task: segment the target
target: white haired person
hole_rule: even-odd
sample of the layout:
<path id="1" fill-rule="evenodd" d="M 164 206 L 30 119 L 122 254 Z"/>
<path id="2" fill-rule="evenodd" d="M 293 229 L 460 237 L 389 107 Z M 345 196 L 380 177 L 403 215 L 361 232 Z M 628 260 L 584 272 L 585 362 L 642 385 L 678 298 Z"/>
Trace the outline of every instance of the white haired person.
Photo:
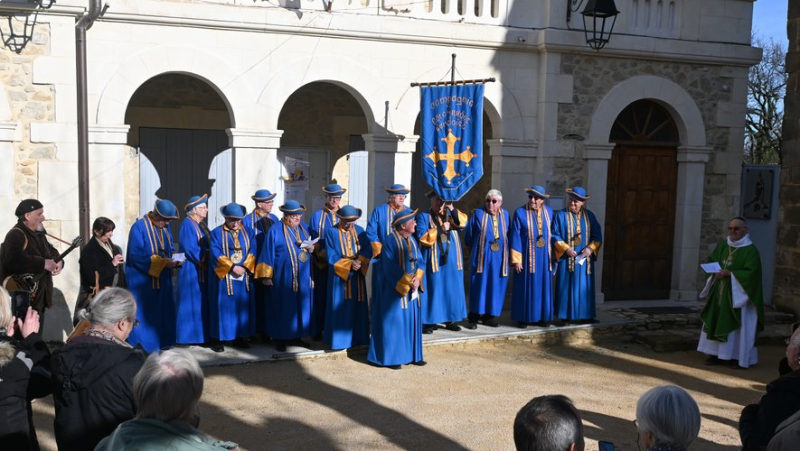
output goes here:
<path id="1" fill-rule="evenodd" d="M 699 434 L 701 418 L 699 409 L 697 404 L 688 392 L 678 386 L 660 386 L 651 389 L 639 398 L 636 408 L 636 418 L 635 423 L 639 437 L 638 442 L 645 449 L 649 451 L 686 451 Z"/>
<path id="2" fill-rule="evenodd" d="M 77 450 L 92 449 L 121 423 L 134 417 L 136 410 L 133 394 L 133 378 L 142 366 L 146 358 L 144 351 L 132 347 L 126 340 L 131 332 L 138 324 L 136 317 L 136 302 L 131 292 L 122 288 L 108 288 L 99 292 L 86 307 L 78 312 L 80 323 L 65 345 L 54 352 L 51 365 L 53 374 L 53 396 L 55 408 L 54 432 L 59 450 Z"/>
<path id="3" fill-rule="evenodd" d="M 39 446 L 32 421 L 31 400 L 49 395 L 50 384 L 48 367 L 50 354 L 39 333 L 39 315 L 33 308 L 28 307 L 24 318 L 15 318 L 12 312 L 12 304 L 10 294 L 0 286 L 0 444 L 4 450 L 38 450 Z"/>
<path id="4" fill-rule="evenodd" d="M 200 421 L 198 406 L 203 391 L 204 375 L 196 359 L 186 349 L 169 349 L 159 354 L 155 353 L 150 355 L 134 380 L 134 392 L 138 410 L 136 418 L 122 424 L 98 445 L 95 450 L 119 451 L 124 450 L 223 450 L 238 449 L 238 444 L 217 440 L 204 434 L 197 429 Z"/>

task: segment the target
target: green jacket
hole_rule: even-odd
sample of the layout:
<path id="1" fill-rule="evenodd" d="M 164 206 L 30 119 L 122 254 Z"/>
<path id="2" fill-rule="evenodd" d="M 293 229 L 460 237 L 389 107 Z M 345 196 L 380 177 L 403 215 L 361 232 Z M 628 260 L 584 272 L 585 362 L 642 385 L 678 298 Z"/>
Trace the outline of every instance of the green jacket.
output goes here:
<path id="1" fill-rule="evenodd" d="M 155 419 L 133 419 L 120 424 L 113 433 L 98 444 L 94 451 L 116 451 L 120 450 L 137 451 L 182 451 L 187 450 L 214 451 L 238 449 L 238 445 L 232 442 L 220 441 L 204 435 L 196 429 L 186 426 L 168 423 Z"/>

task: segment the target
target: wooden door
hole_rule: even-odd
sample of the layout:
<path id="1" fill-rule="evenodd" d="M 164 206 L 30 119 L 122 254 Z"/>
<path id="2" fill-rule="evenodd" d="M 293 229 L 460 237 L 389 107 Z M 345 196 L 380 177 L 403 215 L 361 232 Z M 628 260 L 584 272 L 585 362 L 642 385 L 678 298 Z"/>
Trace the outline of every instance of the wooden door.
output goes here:
<path id="1" fill-rule="evenodd" d="M 603 289 L 606 300 L 667 299 L 670 291 L 675 213 L 675 191 L 677 176 L 676 147 L 617 144 L 609 163 L 606 220 L 602 255 L 604 260 Z"/>

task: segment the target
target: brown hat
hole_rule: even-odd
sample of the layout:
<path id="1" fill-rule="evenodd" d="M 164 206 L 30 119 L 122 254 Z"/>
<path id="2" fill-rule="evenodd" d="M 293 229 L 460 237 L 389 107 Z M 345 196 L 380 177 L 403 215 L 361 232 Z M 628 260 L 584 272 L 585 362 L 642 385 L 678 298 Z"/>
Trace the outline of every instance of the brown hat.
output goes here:
<path id="1" fill-rule="evenodd" d="M 27 199 L 20 202 L 15 211 L 15 216 L 20 217 L 26 214 L 39 209 L 43 208 L 43 204 L 35 199 Z"/>

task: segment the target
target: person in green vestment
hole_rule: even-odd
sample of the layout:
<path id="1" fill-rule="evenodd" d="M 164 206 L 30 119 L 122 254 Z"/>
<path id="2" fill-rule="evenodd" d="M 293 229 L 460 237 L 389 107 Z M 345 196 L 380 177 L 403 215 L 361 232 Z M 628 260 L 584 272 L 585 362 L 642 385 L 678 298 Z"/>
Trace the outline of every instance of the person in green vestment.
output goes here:
<path id="1" fill-rule="evenodd" d="M 762 272 L 759 252 L 750 239 L 746 222 L 742 217 L 736 217 L 730 221 L 728 229 L 728 238 L 720 242 L 708 258 L 709 263 L 718 263 L 721 269 L 710 275 L 700 297 L 708 300 L 701 314 L 703 325 L 697 350 L 709 356 L 706 362 L 711 365 L 727 361 L 735 368 L 747 368 L 758 363 L 758 354 L 755 345 L 756 336 L 763 328 L 763 317 Z"/>

